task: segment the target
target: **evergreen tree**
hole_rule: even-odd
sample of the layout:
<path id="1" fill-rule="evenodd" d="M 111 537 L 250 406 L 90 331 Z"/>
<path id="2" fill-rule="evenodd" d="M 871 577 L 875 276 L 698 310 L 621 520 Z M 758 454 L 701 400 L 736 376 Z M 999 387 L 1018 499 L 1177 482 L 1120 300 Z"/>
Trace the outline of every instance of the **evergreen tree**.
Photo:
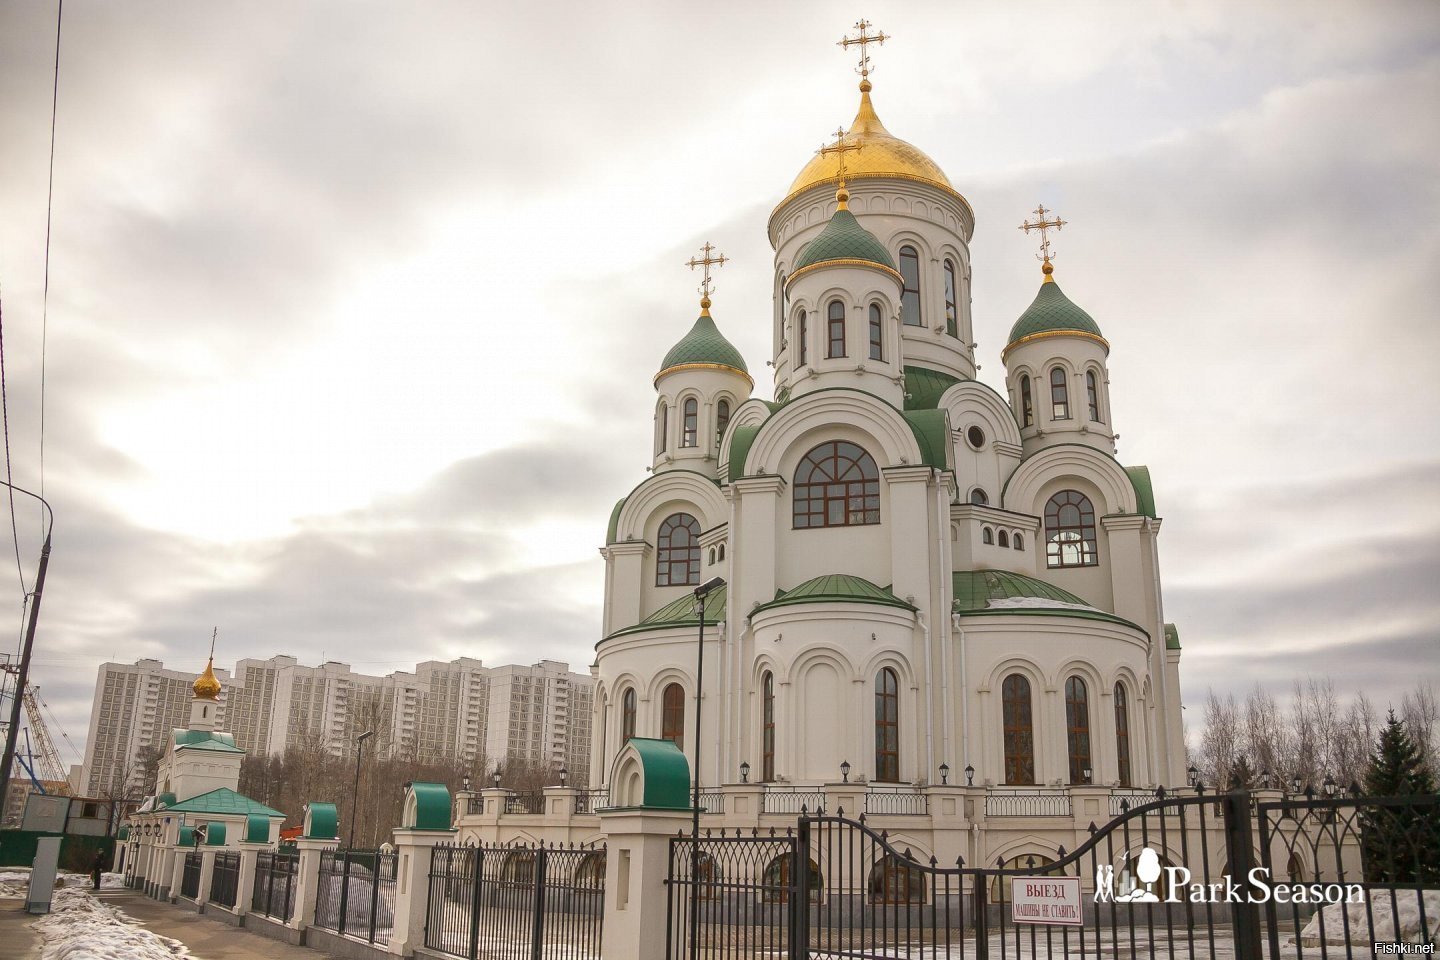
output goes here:
<path id="1" fill-rule="evenodd" d="M 1408 730 L 1391 709 L 1365 774 L 1364 786 L 1368 801 L 1384 798 L 1407 798 L 1410 802 L 1396 805 L 1366 802 L 1360 814 L 1366 879 L 1372 882 L 1407 883 L 1440 881 L 1440 799 L 1436 795 L 1436 783 Z"/>

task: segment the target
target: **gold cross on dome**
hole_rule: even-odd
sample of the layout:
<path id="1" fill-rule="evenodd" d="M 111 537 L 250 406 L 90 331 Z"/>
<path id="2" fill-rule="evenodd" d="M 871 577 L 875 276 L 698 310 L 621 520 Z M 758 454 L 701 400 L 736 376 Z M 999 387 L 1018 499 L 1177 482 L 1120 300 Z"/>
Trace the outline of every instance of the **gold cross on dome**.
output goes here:
<path id="1" fill-rule="evenodd" d="M 1043 269 L 1048 276 L 1051 271 L 1049 265 L 1053 257 L 1050 251 L 1050 243 L 1048 237 L 1048 230 L 1052 228 L 1058 232 L 1068 222 L 1062 220 L 1057 216 L 1052 219 L 1047 219 L 1047 214 L 1053 214 L 1054 210 L 1048 210 L 1041 204 L 1033 212 L 1038 219 L 1034 222 L 1026 220 L 1019 227 L 1028 234 L 1033 230 L 1039 231 L 1041 237 L 1040 252 L 1036 258 L 1042 260 L 1045 265 Z"/>
<path id="2" fill-rule="evenodd" d="M 698 267 L 702 268 L 702 284 L 698 289 L 702 296 L 701 306 L 708 309 L 710 305 L 710 296 L 713 291 L 710 269 L 711 265 L 722 266 L 726 263 L 728 258 L 722 254 L 712 257 L 711 253 L 717 249 L 708 241 L 702 246 L 703 258 L 692 258 L 686 263 L 692 270 Z"/>
<path id="3" fill-rule="evenodd" d="M 870 60 L 866 49 L 869 43 L 883 45 L 884 41 L 891 38 L 882 32 L 871 34 L 867 31 L 873 26 L 868 20 L 860 19 L 854 26 L 858 36 L 852 37 L 844 37 L 837 43 L 845 49 L 857 44 L 860 48 L 859 64 L 856 71 L 862 76 L 862 80 L 866 79 L 871 71 Z"/>
<path id="4" fill-rule="evenodd" d="M 845 181 L 845 156 L 847 152 L 859 151 L 863 147 L 858 143 L 844 144 L 844 137 L 846 132 L 843 127 L 839 127 L 834 133 L 836 139 L 834 144 L 822 146 L 818 152 L 822 155 L 837 154 L 839 162 L 839 179 L 842 189 Z"/>

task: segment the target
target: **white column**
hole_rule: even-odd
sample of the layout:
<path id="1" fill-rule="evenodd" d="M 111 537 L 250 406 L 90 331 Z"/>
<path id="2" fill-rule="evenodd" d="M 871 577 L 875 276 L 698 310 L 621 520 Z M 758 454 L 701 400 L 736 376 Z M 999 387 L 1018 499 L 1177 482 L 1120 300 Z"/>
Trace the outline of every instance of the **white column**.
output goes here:
<path id="1" fill-rule="evenodd" d="M 392 954 L 404 956 L 414 954 L 417 947 L 423 947 L 429 892 L 429 876 L 433 849 L 437 844 L 453 840 L 455 835 L 452 831 L 396 829 L 394 833 L 397 861 L 394 913 L 394 925 L 387 950 Z"/>
<path id="2" fill-rule="evenodd" d="M 666 935 L 668 908 L 665 883 L 669 867 L 669 839 L 689 825 L 690 813 L 684 810 L 631 810 L 600 813 L 602 831 L 607 837 L 606 876 L 601 960 L 664 960 L 666 953 Z"/>
<path id="3" fill-rule="evenodd" d="M 322 852 L 335 849 L 338 845 L 338 839 L 302 838 L 295 840 L 300 854 L 295 881 L 296 885 L 293 898 L 293 913 L 285 925 L 292 929 L 303 929 L 309 926 L 313 918 L 318 892 L 319 871 Z"/>
<path id="4" fill-rule="evenodd" d="M 200 878 L 196 903 L 203 906 L 209 900 L 216 854 L 220 848 L 214 847 L 201 847 L 202 856 Z"/>
<path id="5" fill-rule="evenodd" d="M 272 848 L 269 843 L 255 843 L 241 841 L 240 846 L 240 861 L 235 909 L 236 915 L 242 915 L 248 912 L 253 899 L 254 884 L 259 852 Z"/>

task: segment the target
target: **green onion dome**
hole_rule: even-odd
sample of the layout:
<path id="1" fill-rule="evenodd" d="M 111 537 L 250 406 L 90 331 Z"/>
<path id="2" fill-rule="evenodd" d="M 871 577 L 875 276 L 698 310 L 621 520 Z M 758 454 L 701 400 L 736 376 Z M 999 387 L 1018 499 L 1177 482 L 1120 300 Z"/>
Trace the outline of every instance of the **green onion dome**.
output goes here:
<path id="1" fill-rule="evenodd" d="M 824 266 L 842 266 L 853 265 L 880 269 L 899 280 L 900 276 L 889 253 L 876 237 L 860 225 L 856 217 L 848 209 L 842 197 L 840 206 L 821 233 L 802 250 L 788 278 L 789 283 L 810 270 Z"/>
<path id="2" fill-rule="evenodd" d="M 686 369 L 724 369 L 738 374 L 754 385 L 744 360 L 740 353 L 720 332 L 709 312 L 709 298 L 702 300 L 702 312 L 688 333 L 675 344 L 666 355 L 655 378 L 656 382 L 670 373 Z"/>
<path id="3" fill-rule="evenodd" d="M 1045 278 L 1035 299 L 1014 324 L 1008 338 L 1007 351 L 1022 342 L 1043 337 L 1062 335 L 1075 335 L 1095 340 L 1108 349 L 1108 342 L 1104 340 L 1097 323 L 1087 312 L 1072 302 L 1063 292 L 1051 275 L 1053 269 L 1048 262 L 1044 265 Z"/>

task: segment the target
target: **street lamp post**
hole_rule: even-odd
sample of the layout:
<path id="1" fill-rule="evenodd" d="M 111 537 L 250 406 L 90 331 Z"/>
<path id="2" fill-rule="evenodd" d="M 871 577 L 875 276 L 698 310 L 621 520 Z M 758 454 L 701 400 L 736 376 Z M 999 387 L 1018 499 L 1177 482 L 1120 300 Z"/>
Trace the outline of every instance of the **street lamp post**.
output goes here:
<path id="1" fill-rule="evenodd" d="M 704 652 L 705 602 L 711 592 L 726 584 L 723 578 L 715 577 L 696 587 L 694 591 L 694 608 L 698 622 L 695 700 L 694 759 L 692 803 L 691 893 L 690 902 L 690 955 L 693 960 L 697 956 L 698 944 L 698 905 L 700 853 L 699 849 L 701 728 Z"/>
<path id="2" fill-rule="evenodd" d="M 354 850 L 354 839 L 359 802 L 358 788 L 363 747 L 364 742 L 373 735 L 373 731 L 366 731 L 358 736 L 356 743 L 356 762 L 354 782 L 352 793 L 352 815 L 349 836 L 348 849 Z"/>

